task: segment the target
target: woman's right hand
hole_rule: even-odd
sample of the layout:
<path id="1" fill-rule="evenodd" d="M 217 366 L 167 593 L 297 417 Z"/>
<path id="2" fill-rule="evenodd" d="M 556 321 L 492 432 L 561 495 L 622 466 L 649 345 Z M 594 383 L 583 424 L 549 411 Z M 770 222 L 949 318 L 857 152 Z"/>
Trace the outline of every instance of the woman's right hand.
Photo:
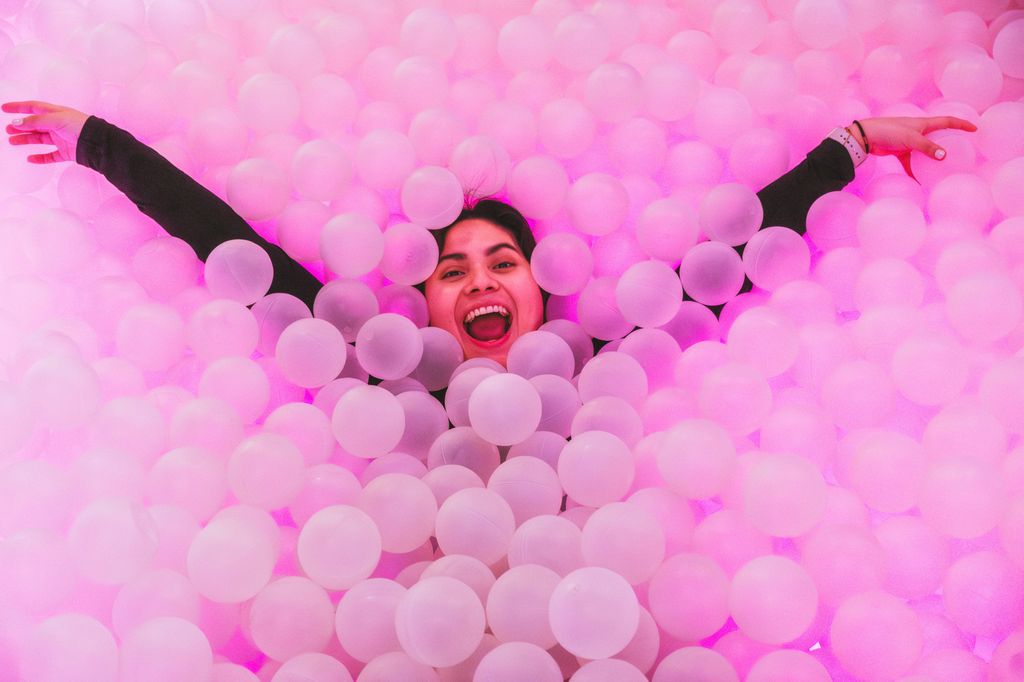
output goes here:
<path id="1" fill-rule="evenodd" d="M 28 162 L 38 164 L 54 163 L 61 161 L 75 161 L 78 139 L 89 115 L 71 108 L 40 101 L 6 102 L 2 106 L 2 112 L 30 115 L 13 120 L 6 129 L 11 145 L 53 145 L 57 150 L 39 154 L 32 154 L 27 157 Z"/>

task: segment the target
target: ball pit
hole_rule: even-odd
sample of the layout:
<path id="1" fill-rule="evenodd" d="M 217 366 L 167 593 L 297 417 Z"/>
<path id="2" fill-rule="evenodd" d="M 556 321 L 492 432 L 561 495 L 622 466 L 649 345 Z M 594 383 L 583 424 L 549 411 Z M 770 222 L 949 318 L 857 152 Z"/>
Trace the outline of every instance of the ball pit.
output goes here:
<path id="1" fill-rule="evenodd" d="M 78 164 L 28 165 L 17 146 L 0 155 L 0 681 L 195 682 L 611 680 L 1024 680 L 1024 203 L 1024 22 L 1021 1 L 719 0 L 715 2 L 347 2 L 69 2 L 0 2 L 0 89 L 5 101 L 43 99 L 92 113 L 129 131 L 222 199 L 262 236 L 327 284 L 312 297 L 281 292 L 271 251 L 202 223 L 204 265 L 186 241 L 162 231 L 146 197 L 139 209 L 96 173 Z M 502 360 L 466 357 L 456 331 L 438 328 L 422 287 L 443 253 L 434 237 L 471 201 L 493 195 L 523 212 L 537 241 L 529 271 L 547 296 L 542 328 L 522 329 Z M 808 205 L 805 236 L 787 228 L 755 193 L 801 161 L 835 127 L 870 118 L 952 115 L 977 123 L 978 131 L 929 131 L 947 157 L 870 155 L 849 184 Z"/>

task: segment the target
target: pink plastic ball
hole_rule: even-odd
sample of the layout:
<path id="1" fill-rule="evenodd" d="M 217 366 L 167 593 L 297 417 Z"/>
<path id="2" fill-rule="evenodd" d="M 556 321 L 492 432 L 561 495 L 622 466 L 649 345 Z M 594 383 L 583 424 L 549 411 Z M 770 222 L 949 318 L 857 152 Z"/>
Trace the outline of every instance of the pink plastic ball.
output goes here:
<path id="1" fill-rule="evenodd" d="M 251 305 L 267 293 L 273 278 L 273 269 L 269 257 L 264 249 L 253 242 L 239 239 L 225 242 L 217 246 L 207 257 L 204 273 L 205 282 L 211 293 L 217 297 L 230 299 L 246 305 Z"/>
<path id="2" fill-rule="evenodd" d="M 611 340 L 620 338 L 632 330 L 633 325 L 624 318 L 618 308 L 615 298 L 615 292 L 617 281 L 615 277 L 599 277 L 589 281 L 581 292 L 577 305 L 579 322 L 585 332 L 596 339 Z"/>
<path id="3" fill-rule="evenodd" d="M 335 658 L 327 654 L 316 652 L 307 652 L 298 655 L 285 662 L 277 671 L 271 679 L 271 682 L 303 682 L 310 679 L 315 679 L 324 682 L 352 682 L 353 678 L 343 664 Z"/>
<path id="4" fill-rule="evenodd" d="M 680 266 L 680 278 L 685 292 L 693 299 L 706 305 L 720 305 L 735 297 L 743 283 L 744 274 L 740 256 L 730 247 L 724 243 L 708 241 L 700 243 L 687 251 Z"/>
<path id="5" fill-rule="evenodd" d="M 624 577 L 631 585 L 638 585 L 647 581 L 655 572 L 665 556 L 665 538 L 656 517 L 641 506 L 628 503 L 611 503 L 595 511 L 584 524 L 581 546 L 584 558 L 588 565 L 605 567 Z"/>
<path id="6" fill-rule="evenodd" d="M 588 173 L 574 182 L 568 192 L 566 202 L 566 208 L 573 223 L 581 233 L 599 236 L 611 233 L 621 226 L 626 217 L 629 204 L 629 197 L 622 183 L 612 176 L 604 173 Z"/>
<path id="7" fill-rule="evenodd" d="M 277 558 L 278 542 L 276 525 L 267 513 L 251 507 L 228 507 L 214 517 L 193 539 L 188 549 L 187 565 L 189 577 L 201 595 L 214 602 L 227 604 L 240 603 L 253 597 L 268 583 Z"/>
<path id="8" fill-rule="evenodd" d="M 939 588 L 950 563 L 950 548 L 945 538 L 918 518 L 902 516 L 895 516 L 884 521 L 876 527 L 875 534 L 885 553 L 886 574 L 884 587 L 889 593 L 909 599 L 917 599 L 927 596 Z"/>
<path id="9" fill-rule="evenodd" d="M 284 661 L 306 652 L 318 651 L 325 647 L 333 634 L 334 624 L 334 610 L 327 593 L 322 587 L 304 577 L 288 576 L 272 582 L 257 594 L 251 605 L 248 627 L 254 643 L 264 653 L 275 660 Z"/>
<path id="10" fill-rule="evenodd" d="M 485 625 L 484 609 L 476 595 L 467 585 L 453 578 L 440 576 L 426 579 L 414 585 L 402 596 L 395 614 L 396 629 L 399 641 L 406 653 L 419 662 L 435 667 L 447 667 L 457 664 L 472 654 L 482 639 Z"/>
<path id="11" fill-rule="evenodd" d="M 356 505 L 370 516 L 380 532 L 382 550 L 393 553 L 405 553 L 416 549 L 428 540 L 434 530 L 434 518 L 437 513 L 437 502 L 429 487 L 419 479 L 403 473 L 382 474 L 367 483 Z"/>
<path id="12" fill-rule="evenodd" d="M 189 320 L 186 332 L 188 344 L 199 358 L 205 362 L 228 356 L 249 356 L 256 348 L 259 332 L 258 326 L 255 318 L 248 308 L 235 301 L 219 299 L 205 304 L 196 310 Z"/>
<path id="13" fill-rule="evenodd" d="M 993 466 L 984 463 L 961 459 L 930 463 L 925 474 L 918 504 L 923 519 L 931 526 L 943 534 L 956 538 L 965 539 L 977 538 L 988 532 L 997 525 L 1005 507 L 1004 497 L 1000 492 L 998 474 Z"/>
<path id="14" fill-rule="evenodd" d="M 735 448 L 727 432 L 715 422 L 701 419 L 688 419 L 669 430 L 657 451 L 658 469 L 668 488 L 684 497 L 692 499 L 707 499 L 721 492 L 731 479 L 734 471 L 736 454 Z"/>
<path id="15" fill-rule="evenodd" d="M 566 492 L 573 500 L 588 506 L 596 506 L 621 499 L 631 484 L 634 474 L 633 458 L 626 444 L 618 437 L 602 431 L 588 431 L 575 436 L 561 453 L 558 465 L 559 477 Z"/>
<path id="16" fill-rule="evenodd" d="M 564 98 L 552 101 L 544 105 L 538 116 L 538 134 L 540 142 L 549 153 L 558 158 L 571 159 L 578 157 L 588 150 L 594 142 L 597 126 L 594 116 L 588 108 L 575 99 Z"/>
<path id="17" fill-rule="evenodd" d="M 512 445 L 522 441 L 536 430 L 541 417 L 542 404 L 537 391 L 528 380 L 515 374 L 497 374 L 486 378 L 478 384 L 471 394 L 468 405 L 468 414 L 471 425 L 482 438 L 497 445 Z"/>
<path id="18" fill-rule="evenodd" d="M 696 102 L 699 89 L 697 78 L 693 71 L 683 65 L 669 62 L 661 62 L 653 65 L 643 76 L 644 93 L 648 111 L 658 120 L 669 122 L 680 120 L 691 112 Z"/>
<path id="19" fill-rule="evenodd" d="M 1024 314 L 1024 302 L 1018 288 L 1007 276 L 997 273 L 982 273 L 963 278 L 951 287 L 946 300 L 946 316 L 956 331 L 971 341 L 993 341 L 1003 338 L 1019 325 Z"/>
<path id="20" fill-rule="evenodd" d="M 497 446 L 487 442 L 467 426 L 449 429 L 438 436 L 428 451 L 427 464 L 430 469 L 444 465 L 460 465 L 471 470 L 484 480 L 488 479 L 499 463 L 499 454 Z"/>
<path id="21" fill-rule="evenodd" d="M 381 552 L 381 536 L 372 519 L 364 512 L 354 507 L 345 505 L 334 505 L 314 513 L 299 532 L 297 555 L 302 569 L 314 582 L 328 590 L 341 590 L 348 589 L 370 576 L 380 560 Z"/>
<path id="22" fill-rule="evenodd" d="M 348 347 L 338 329 L 327 321 L 310 318 L 297 320 L 289 325 L 281 334 L 275 347 L 275 359 L 278 367 L 287 379 L 298 386 L 312 388 L 323 386 L 337 377 L 345 365 Z"/>
<path id="23" fill-rule="evenodd" d="M 741 567 L 733 577 L 729 600 L 732 617 L 743 632 L 753 639 L 770 644 L 783 644 L 801 635 L 813 623 L 818 607 L 818 594 L 814 582 L 802 566 L 791 559 L 775 555 L 756 558 Z"/>
<path id="24" fill-rule="evenodd" d="M 711 635 L 724 625 L 729 616 L 729 579 L 716 562 L 701 554 L 679 553 L 665 561 L 651 579 L 648 593 L 651 613 L 661 629 L 672 636 L 684 641 L 697 641 Z M 687 595 L 685 600 L 680 600 L 680 595 Z"/>
<path id="25" fill-rule="evenodd" d="M 482 658 L 477 666 L 473 679 L 479 681 L 494 679 L 506 679 L 510 676 L 519 676 L 540 682 L 559 682 L 564 679 L 558 664 L 551 654 L 536 645 L 526 642 L 506 642 L 495 647 Z"/>
<path id="26" fill-rule="evenodd" d="M 571 682 L 642 682 L 647 679 L 641 670 L 634 665 L 624 660 L 614 659 L 603 659 L 586 663 L 571 677 Z"/>
<path id="27" fill-rule="evenodd" d="M 937 79 L 936 83 L 945 98 L 966 103 L 981 112 L 997 100 L 1003 85 L 1003 74 L 999 64 L 988 55 L 964 54 L 950 61 Z"/>
<path id="28" fill-rule="evenodd" d="M 549 157 L 541 156 L 533 156 L 518 163 L 513 169 L 508 182 L 509 201 L 515 206 L 528 218 L 543 219 L 554 217 L 564 206 L 569 188 L 569 181 L 563 166 Z"/>
<path id="29" fill-rule="evenodd" d="M 853 360 L 838 364 L 827 376 L 822 387 L 822 403 L 831 415 L 837 426 L 848 429 L 877 425 L 890 415 L 895 399 L 895 389 L 889 374 L 873 363 L 863 360 Z"/>
<path id="30" fill-rule="evenodd" d="M 497 468 L 491 476 L 487 484 L 487 488 L 498 493 L 509 505 L 513 512 L 517 526 L 530 518 L 546 514 L 556 514 L 560 511 L 563 493 L 556 471 L 551 465 L 536 457 L 522 456 L 508 459 Z"/>
<path id="31" fill-rule="evenodd" d="M 908 399 L 920 405 L 940 405 L 948 402 L 960 394 L 967 382 L 969 371 L 967 360 L 960 346 L 953 339 L 920 336 L 911 338 L 900 344 L 893 355 L 892 362 L 893 378 L 897 388 Z"/>
<path id="32" fill-rule="evenodd" d="M 747 364 L 757 369 L 765 377 L 778 376 L 787 370 L 795 363 L 799 349 L 799 342 L 796 330 L 783 315 L 766 308 L 754 308 L 740 314 L 730 328 L 728 334 L 727 349 L 730 359 Z"/>
<path id="33" fill-rule="evenodd" d="M 316 201 L 329 201 L 337 198 L 350 181 L 353 173 L 348 157 L 340 146 L 325 139 L 317 139 L 306 143 L 298 149 L 292 159 L 291 169 L 292 181 L 300 197 Z"/>
<path id="34" fill-rule="evenodd" d="M 77 358 L 53 354 L 33 362 L 21 379 L 22 400 L 39 423 L 58 430 L 72 429 L 84 426 L 97 410 L 101 396 L 98 377 L 91 367 Z M 168 321 L 171 332 L 180 334 L 180 322 L 171 310 L 160 307 L 152 310 Z M 151 338 L 137 337 L 131 340 L 131 347 L 141 354 L 146 352 L 144 345 Z M 164 358 L 172 354 L 167 350 L 179 351 L 179 338 L 171 339 L 172 349 L 163 349 Z M 138 322 L 140 331 L 147 326 L 149 315 L 141 316 Z M 159 338 L 152 338 L 154 344 L 160 343 Z M 119 329 L 119 338 L 124 326 L 123 322 Z M 158 328 L 149 331 L 154 332 L 164 331 Z"/>
<path id="35" fill-rule="evenodd" d="M 810 654 L 801 651 L 789 649 L 783 649 L 770 652 L 758 659 L 750 669 L 745 679 L 749 682 L 770 682 L 781 677 L 791 679 L 795 682 L 828 682 L 832 679 L 824 665 Z"/>
<path id="36" fill-rule="evenodd" d="M 300 109 L 300 97 L 296 86 L 285 76 L 277 73 L 263 72 L 250 77 L 239 87 L 238 98 L 239 113 L 249 127 L 260 133 L 267 133 L 287 130 L 299 117 Z"/>
<path id="37" fill-rule="evenodd" d="M 379 227 L 366 216 L 358 213 L 345 213 L 334 218 L 327 222 L 320 235 L 320 255 L 331 270 L 342 277 L 353 278 L 367 274 L 379 264 L 384 252 L 385 239 Z"/>
<path id="38" fill-rule="evenodd" d="M 226 189 L 228 203 L 245 219 L 251 221 L 260 221 L 275 217 L 285 208 L 290 190 L 288 178 L 279 166 L 269 159 L 261 158 L 249 158 L 237 164 L 228 175 Z"/>
<path id="39" fill-rule="evenodd" d="M 671 198 L 657 200 L 649 204 L 640 215 L 636 229 L 637 240 L 642 249 L 651 257 L 674 264 L 696 243 L 699 235 L 699 227 L 695 213 L 682 202 Z"/>
<path id="40" fill-rule="evenodd" d="M 401 439 L 405 426 L 404 412 L 396 397 L 386 390 L 377 386 L 361 386 L 346 392 L 339 400 L 332 414 L 332 427 L 335 437 L 345 450 L 356 456 L 369 459 L 383 455 L 393 449 Z"/>
<path id="41" fill-rule="evenodd" d="M 415 151 L 408 137 L 398 132 L 387 130 L 374 130 L 361 139 L 355 151 L 355 165 L 357 174 L 368 187 L 379 190 L 399 188 L 413 169 L 415 162 Z"/>
<path id="42" fill-rule="evenodd" d="M 51 617 L 37 624 L 24 634 L 25 641 L 20 656 L 19 679 L 47 682 L 112 682 L 118 678 L 118 657 L 117 644 L 111 634 L 103 624 L 91 617 L 74 612 Z"/>
<path id="43" fill-rule="evenodd" d="M 515 517 L 509 504 L 496 492 L 484 489 L 468 488 L 454 493 L 441 505 L 436 518 L 436 535 L 439 546 L 447 554 L 464 554 L 478 559 L 488 565 L 493 565 L 507 553 L 515 527 Z"/>
<path id="44" fill-rule="evenodd" d="M 588 567 L 575 570 L 563 578 L 552 593 L 549 605 L 549 613 L 551 628 L 560 645 L 575 655 L 593 659 L 606 658 L 618 653 L 632 640 L 639 624 L 639 607 L 636 596 L 626 580 L 608 569 L 599 567 Z"/>
<path id="45" fill-rule="evenodd" d="M 502 63 L 513 72 L 542 68 L 550 58 L 551 50 L 551 39 L 550 30 L 543 20 L 534 15 L 526 14 L 513 18 L 503 25 L 499 31 L 497 49 Z"/>
<path id="46" fill-rule="evenodd" d="M 459 181 L 464 194 L 475 196 L 489 196 L 500 192 L 504 187 L 510 171 L 511 162 L 507 151 L 493 139 L 483 135 L 463 139 L 452 151 L 449 163 L 449 167 Z"/>
<path id="47" fill-rule="evenodd" d="M 531 564 L 535 564 L 546 567 L 563 576 L 584 565 L 581 549 L 582 529 L 571 521 L 560 516 L 538 516 L 525 522 L 515 531 L 508 552 L 509 565 L 513 567 Z"/>
<path id="48" fill-rule="evenodd" d="M 642 82 L 639 73 L 632 67 L 626 64 L 604 64 L 591 71 L 586 80 L 585 97 L 588 107 L 602 122 L 616 123 L 626 120 L 635 114 L 642 98 Z"/>
<path id="49" fill-rule="evenodd" d="M 979 151 L 989 159 L 997 161 L 1007 161 L 1017 157 L 1024 153 L 1024 133 L 1015 125 L 1024 111 L 1024 104 L 1017 101 L 996 102 L 983 112 L 978 122 L 977 143 Z"/>
<path id="50" fill-rule="evenodd" d="M 382 379 L 400 379 L 415 370 L 421 360 L 423 352 L 423 339 L 415 324 L 406 317 L 393 313 L 382 313 L 369 320 L 360 328 L 356 338 L 356 352 L 360 365 L 369 373 Z"/>
<path id="51" fill-rule="evenodd" d="M 408 223 L 401 223 L 390 226 L 384 234 L 384 248 L 380 266 L 381 273 L 393 282 L 400 284 L 414 285 L 424 281 L 432 274 L 437 264 L 438 254 L 437 242 L 429 232 L 421 226 Z"/>
<path id="52" fill-rule="evenodd" d="M 833 651 L 844 668 L 853 674 L 865 678 L 897 678 L 907 672 L 921 653 L 923 642 L 921 625 L 913 611 L 902 600 L 880 591 L 869 591 L 850 597 L 840 605 L 832 622 L 830 633 Z"/>
<path id="53" fill-rule="evenodd" d="M 464 197 L 461 183 L 452 171 L 436 166 L 425 166 L 414 171 L 405 180 L 401 189 L 401 202 L 403 211 L 412 222 L 429 229 L 436 229 L 450 224 L 460 213 L 464 204 Z"/>
<path id="54" fill-rule="evenodd" d="M 123 584 L 134 578 L 151 564 L 156 550 L 155 534 L 152 520 L 142 507 L 125 499 L 111 497 L 98 499 L 87 506 L 74 518 L 68 530 L 68 547 L 82 575 L 98 584 L 111 585 Z"/>
<path id="55" fill-rule="evenodd" d="M 715 651 L 698 646 L 688 646 L 677 649 L 662 660 L 656 669 L 652 678 L 652 682 L 669 682 L 673 680 L 692 679 L 706 679 L 718 682 L 739 682 L 739 678 L 727 659 Z"/>
<path id="56" fill-rule="evenodd" d="M 882 588 L 886 575 L 886 558 L 883 548 L 869 530 L 858 525 L 841 524 L 837 525 L 824 525 L 812 532 L 803 544 L 801 562 L 816 583 L 822 604 L 836 606 L 848 597 L 870 590 Z"/>
<path id="57" fill-rule="evenodd" d="M 492 631 L 499 640 L 505 642 L 519 641 L 531 643 L 548 650 L 557 644 L 548 616 L 548 604 L 555 589 L 561 581 L 559 573 L 540 565 L 526 564 L 513 567 L 498 577 L 487 597 L 486 605 L 487 621 Z"/>
<path id="58" fill-rule="evenodd" d="M 624 174 L 653 175 L 659 172 L 664 164 L 668 153 L 666 136 L 662 127 L 646 118 L 635 117 L 617 125 L 611 132 L 608 144 L 609 156 L 615 169 Z"/>
<path id="59" fill-rule="evenodd" d="M 195 283 L 199 273 L 198 263 L 193 250 L 182 240 L 168 236 L 159 236 L 149 241 L 136 251 L 132 259 L 132 274 L 151 296 L 162 301 L 169 300 Z"/>
<path id="60" fill-rule="evenodd" d="M 152 501 L 156 503 L 172 504 L 190 512 L 198 521 L 206 521 L 222 506 L 227 489 L 226 472 L 223 461 L 217 459 L 207 450 L 195 447 L 183 447 L 171 450 L 161 457 L 150 470 L 147 483 Z"/>
<path id="61" fill-rule="evenodd" d="M 658 327 L 670 321 L 678 311 L 682 296 L 682 286 L 676 273 L 666 264 L 660 261 L 651 260 L 634 264 L 623 273 L 616 287 L 616 302 L 625 319 L 642 327 Z"/>
<path id="62" fill-rule="evenodd" d="M 120 653 L 120 673 L 129 679 L 144 679 L 156 682 L 171 682 L 184 679 L 208 679 L 213 663 L 213 656 L 209 642 L 203 632 L 194 624 L 179 618 L 167 617 L 150 619 L 128 634 L 122 643 Z"/>
<path id="63" fill-rule="evenodd" d="M 898 513 L 906 511 L 916 504 L 926 465 L 925 452 L 917 441 L 903 434 L 884 432 L 870 433 L 854 445 L 852 456 L 845 466 L 848 470 L 849 486 L 868 506 L 881 512 Z"/>
<path id="64" fill-rule="evenodd" d="M 592 15 L 581 12 L 575 12 L 562 19 L 555 28 L 552 44 L 553 58 L 571 71 L 587 72 L 593 69 L 605 60 L 611 48 L 609 37 L 602 23 Z"/>
<path id="65" fill-rule="evenodd" d="M 743 185 L 732 183 L 717 186 L 707 193 L 701 202 L 699 216 L 700 225 L 704 234 L 710 239 L 734 246 L 747 242 L 762 224 L 763 209 L 757 196 L 748 188 Z"/>
<path id="66" fill-rule="evenodd" d="M 360 661 L 367 662 L 389 651 L 398 651 L 400 646 L 395 628 L 395 613 L 406 589 L 394 581 L 377 578 L 359 582 L 344 593 L 339 601 L 335 618 L 335 625 L 338 638 L 346 652 Z"/>
<path id="67" fill-rule="evenodd" d="M 800 457 L 793 455 L 761 454 L 752 464 L 743 476 L 742 482 L 744 513 L 753 524 L 764 532 L 777 537 L 796 537 L 810 530 L 821 518 L 825 511 L 826 499 L 826 484 L 821 473 L 815 465 Z"/>
<path id="68" fill-rule="evenodd" d="M 257 363 L 247 358 L 231 357 L 216 360 L 205 369 L 199 379 L 198 392 L 199 397 L 220 399 L 231 405 L 245 423 L 251 423 L 263 413 L 269 401 L 270 393 L 270 385 L 267 376 Z"/>
<path id="69" fill-rule="evenodd" d="M 766 380 L 759 372 L 745 364 L 727 363 L 708 372 L 701 381 L 698 402 L 702 416 L 715 421 L 728 430 L 740 435 L 747 435 L 761 426 L 771 411 L 773 401 L 771 391 Z"/>
<path id="70" fill-rule="evenodd" d="M 538 285 L 545 291 L 560 296 L 567 296 L 578 292 L 589 282 L 593 268 L 593 257 L 585 242 L 573 233 L 560 232 L 549 235 L 540 240 L 531 257 L 531 271 Z"/>

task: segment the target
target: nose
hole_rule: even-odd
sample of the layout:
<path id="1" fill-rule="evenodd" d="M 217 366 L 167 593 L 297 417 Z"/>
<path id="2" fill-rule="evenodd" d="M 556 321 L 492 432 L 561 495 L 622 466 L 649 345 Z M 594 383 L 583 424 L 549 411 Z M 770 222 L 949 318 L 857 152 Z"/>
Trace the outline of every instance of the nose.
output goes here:
<path id="1" fill-rule="evenodd" d="M 489 269 L 485 267 L 483 268 L 474 268 L 471 273 L 467 281 L 468 293 L 473 293 L 481 291 L 489 291 L 497 289 L 497 283 Z"/>

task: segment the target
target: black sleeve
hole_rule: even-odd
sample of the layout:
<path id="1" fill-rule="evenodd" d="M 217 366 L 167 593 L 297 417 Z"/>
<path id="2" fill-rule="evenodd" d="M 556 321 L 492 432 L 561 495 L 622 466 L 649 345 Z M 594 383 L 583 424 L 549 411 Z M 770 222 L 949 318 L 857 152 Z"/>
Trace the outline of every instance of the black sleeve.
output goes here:
<path id="1" fill-rule="evenodd" d="M 243 239 L 253 242 L 265 249 L 273 263 L 274 277 L 269 291 L 289 293 L 303 301 L 312 309 L 315 296 L 322 286 L 320 281 L 279 247 L 263 238 L 225 202 L 126 131 L 93 116 L 86 121 L 76 148 L 76 162 L 99 172 L 133 202 L 141 212 L 154 219 L 168 234 L 183 239 L 194 249 L 198 257 L 204 261 L 215 247 L 228 240 Z"/>
<path id="2" fill-rule="evenodd" d="M 854 177 L 854 166 L 849 153 L 840 142 L 827 138 L 811 151 L 801 163 L 757 193 L 765 212 L 761 228 L 772 226 L 786 226 L 802 234 L 806 231 L 806 220 L 809 209 L 816 200 L 827 193 L 843 189 Z"/>

